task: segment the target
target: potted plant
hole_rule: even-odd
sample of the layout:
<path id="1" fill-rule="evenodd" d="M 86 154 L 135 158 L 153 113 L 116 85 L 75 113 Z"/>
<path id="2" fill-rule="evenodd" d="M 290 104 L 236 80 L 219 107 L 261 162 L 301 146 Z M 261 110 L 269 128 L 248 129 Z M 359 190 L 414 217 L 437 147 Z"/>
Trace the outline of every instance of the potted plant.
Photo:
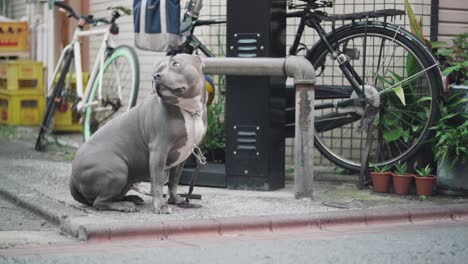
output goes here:
<path id="1" fill-rule="evenodd" d="M 436 43 L 438 49 L 436 54 L 442 66 L 444 75 L 447 77 L 451 85 L 450 95 L 446 99 L 442 101 L 440 112 L 440 118 L 432 129 L 435 131 L 433 152 L 437 163 L 437 191 L 445 194 L 468 195 L 468 177 L 465 177 L 468 170 L 468 61 L 468 33 L 463 33 L 455 37 L 451 46 L 443 42 Z"/>
<path id="2" fill-rule="evenodd" d="M 441 108 L 441 117 L 433 128 L 435 132 L 434 138 L 435 142 L 433 149 L 434 155 L 437 162 L 437 172 L 438 178 L 437 185 L 441 193 L 461 195 L 462 194 L 468 194 L 468 177 L 465 177 L 468 170 L 468 121 L 467 123 L 468 114 L 464 114 L 461 109 L 457 110 L 453 109 L 458 105 L 462 105 L 461 102 L 468 100 L 467 98 L 462 98 L 458 95 L 452 95 L 444 104 Z"/>
<path id="3" fill-rule="evenodd" d="M 384 193 L 388 193 L 390 184 L 391 174 L 388 166 L 379 167 L 375 166 L 374 171 L 370 173 L 371 175 L 373 191 L 376 192 Z"/>
<path id="4" fill-rule="evenodd" d="M 393 174 L 392 173 L 393 185 L 394 193 L 397 194 L 401 195 L 405 195 L 409 194 L 409 192 L 411 184 L 413 178 L 413 174 L 407 173 L 407 164 L 405 163 L 398 162 L 395 166 L 395 170 Z"/>
<path id="5" fill-rule="evenodd" d="M 427 165 L 427 166 L 421 169 L 416 169 L 416 175 L 414 175 L 416 187 L 416 192 L 418 196 L 431 196 L 432 194 L 436 179 L 436 176 L 432 174 L 432 169 L 430 165 Z"/>

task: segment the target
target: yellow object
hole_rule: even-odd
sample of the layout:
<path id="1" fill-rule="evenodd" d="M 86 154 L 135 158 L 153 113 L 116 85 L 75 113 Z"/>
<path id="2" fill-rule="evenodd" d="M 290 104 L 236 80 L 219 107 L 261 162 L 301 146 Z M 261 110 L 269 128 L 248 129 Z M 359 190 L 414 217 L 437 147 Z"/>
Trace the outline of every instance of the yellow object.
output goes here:
<path id="1" fill-rule="evenodd" d="M 40 125 L 42 121 L 44 113 L 45 105 L 45 100 L 43 95 L 26 94 L 17 92 L 8 92 L 0 91 L 0 124 L 17 125 L 24 125 L 28 126 L 33 125 Z"/>
<path id="2" fill-rule="evenodd" d="M 15 92 L 39 95 L 44 95 L 44 68 L 41 62 L 25 60 L 19 60 L 17 61 L 8 61 L 0 62 L 0 91 L 5 92 Z"/>
<path id="3" fill-rule="evenodd" d="M 215 95 L 215 86 L 213 80 L 207 75 L 205 75 L 205 87 L 207 91 L 208 95 L 207 107 L 208 105 L 209 107 L 214 99 Z"/>
<path id="4" fill-rule="evenodd" d="M 72 110 L 72 103 L 67 101 L 68 102 L 64 102 L 66 111 L 61 110 L 59 106 L 57 106 L 54 115 L 54 125 L 53 130 L 56 132 L 82 132 L 83 128 L 79 121 L 79 114 Z M 86 88 L 87 83 L 89 79 L 89 73 L 84 72 L 82 73 L 83 79 L 83 87 Z M 76 77 L 73 73 L 71 83 L 71 88 L 73 92 L 76 92 Z M 65 85 L 67 82 L 69 77 L 68 73 L 65 81 Z M 58 76 L 55 81 L 58 82 Z"/>
<path id="5" fill-rule="evenodd" d="M 0 54 L 9 54 L 21 52 L 29 52 L 29 37 L 28 22 L 0 22 Z"/>

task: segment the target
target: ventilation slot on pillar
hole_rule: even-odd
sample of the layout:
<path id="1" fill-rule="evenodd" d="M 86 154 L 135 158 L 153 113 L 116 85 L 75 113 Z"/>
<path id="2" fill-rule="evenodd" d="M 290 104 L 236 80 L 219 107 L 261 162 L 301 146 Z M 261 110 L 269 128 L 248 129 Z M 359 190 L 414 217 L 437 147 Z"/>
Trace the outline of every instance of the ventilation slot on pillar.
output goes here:
<path id="1" fill-rule="evenodd" d="M 257 149 L 257 142 L 258 132 L 260 132 L 260 128 L 252 126 L 243 126 L 241 127 L 235 127 L 234 129 L 236 137 L 235 149 L 236 155 L 252 157 L 252 158 L 257 157 L 261 154 L 259 152 Z"/>
<path id="2" fill-rule="evenodd" d="M 263 51 L 264 47 L 260 42 L 260 34 L 254 33 L 234 33 L 235 41 L 235 47 L 231 45 L 231 49 L 234 49 L 237 57 L 243 57 L 248 58 L 253 57 L 257 57 L 261 56 Z"/>

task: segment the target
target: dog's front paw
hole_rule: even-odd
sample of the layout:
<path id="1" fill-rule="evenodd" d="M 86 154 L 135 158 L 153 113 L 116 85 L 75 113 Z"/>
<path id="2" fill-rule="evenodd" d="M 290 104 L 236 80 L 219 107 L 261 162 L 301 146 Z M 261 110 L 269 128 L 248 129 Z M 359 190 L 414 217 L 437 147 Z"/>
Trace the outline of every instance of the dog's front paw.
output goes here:
<path id="1" fill-rule="evenodd" d="M 185 200 L 182 196 L 178 195 L 174 195 L 176 196 L 170 196 L 168 200 L 168 204 L 174 204 L 178 205 L 184 203 L 185 201 Z"/>
<path id="2" fill-rule="evenodd" d="M 154 206 L 153 211 L 155 212 L 153 213 L 160 214 L 171 214 L 172 212 L 172 211 L 167 204 L 159 206 Z"/>

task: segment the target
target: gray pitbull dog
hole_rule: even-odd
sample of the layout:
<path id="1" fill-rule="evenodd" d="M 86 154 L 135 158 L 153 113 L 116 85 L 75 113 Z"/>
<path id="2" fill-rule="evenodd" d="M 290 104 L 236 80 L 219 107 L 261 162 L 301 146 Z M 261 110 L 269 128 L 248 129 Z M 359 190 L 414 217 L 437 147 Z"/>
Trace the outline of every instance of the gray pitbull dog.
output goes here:
<path id="1" fill-rule="evenodd" d="M 102 127 L 87 141 L 80 147 L 72 164 L 72 173 L 70 183 L 71 194 L 78 202 L 92 206 L 99 210 L 113 210 L 127 212 L 133 212 L 138 210 L 137 205 L 143 203 L 143 199 L 135 195 L 126 195 L 133 185 L 140 182 L 151 181 L 154 213 L 172 213 L 167 203 L 176 204 L 183 203 L 184 199 L 177 194 L 177 188 L 184 162 L 192 152 L 193 148 L 200 143 L 206 131 L 207 124 L 206 105 L 207 97 L 201 59 L 197 56 L 180 54 L 160 63 L 154 75 L 155 87 L 158 95 L 152 95 L 130 110 L 118 116 Z M 167 201 L 163 199 L 163 185 L 168 180 L 169 197 Z"/>

